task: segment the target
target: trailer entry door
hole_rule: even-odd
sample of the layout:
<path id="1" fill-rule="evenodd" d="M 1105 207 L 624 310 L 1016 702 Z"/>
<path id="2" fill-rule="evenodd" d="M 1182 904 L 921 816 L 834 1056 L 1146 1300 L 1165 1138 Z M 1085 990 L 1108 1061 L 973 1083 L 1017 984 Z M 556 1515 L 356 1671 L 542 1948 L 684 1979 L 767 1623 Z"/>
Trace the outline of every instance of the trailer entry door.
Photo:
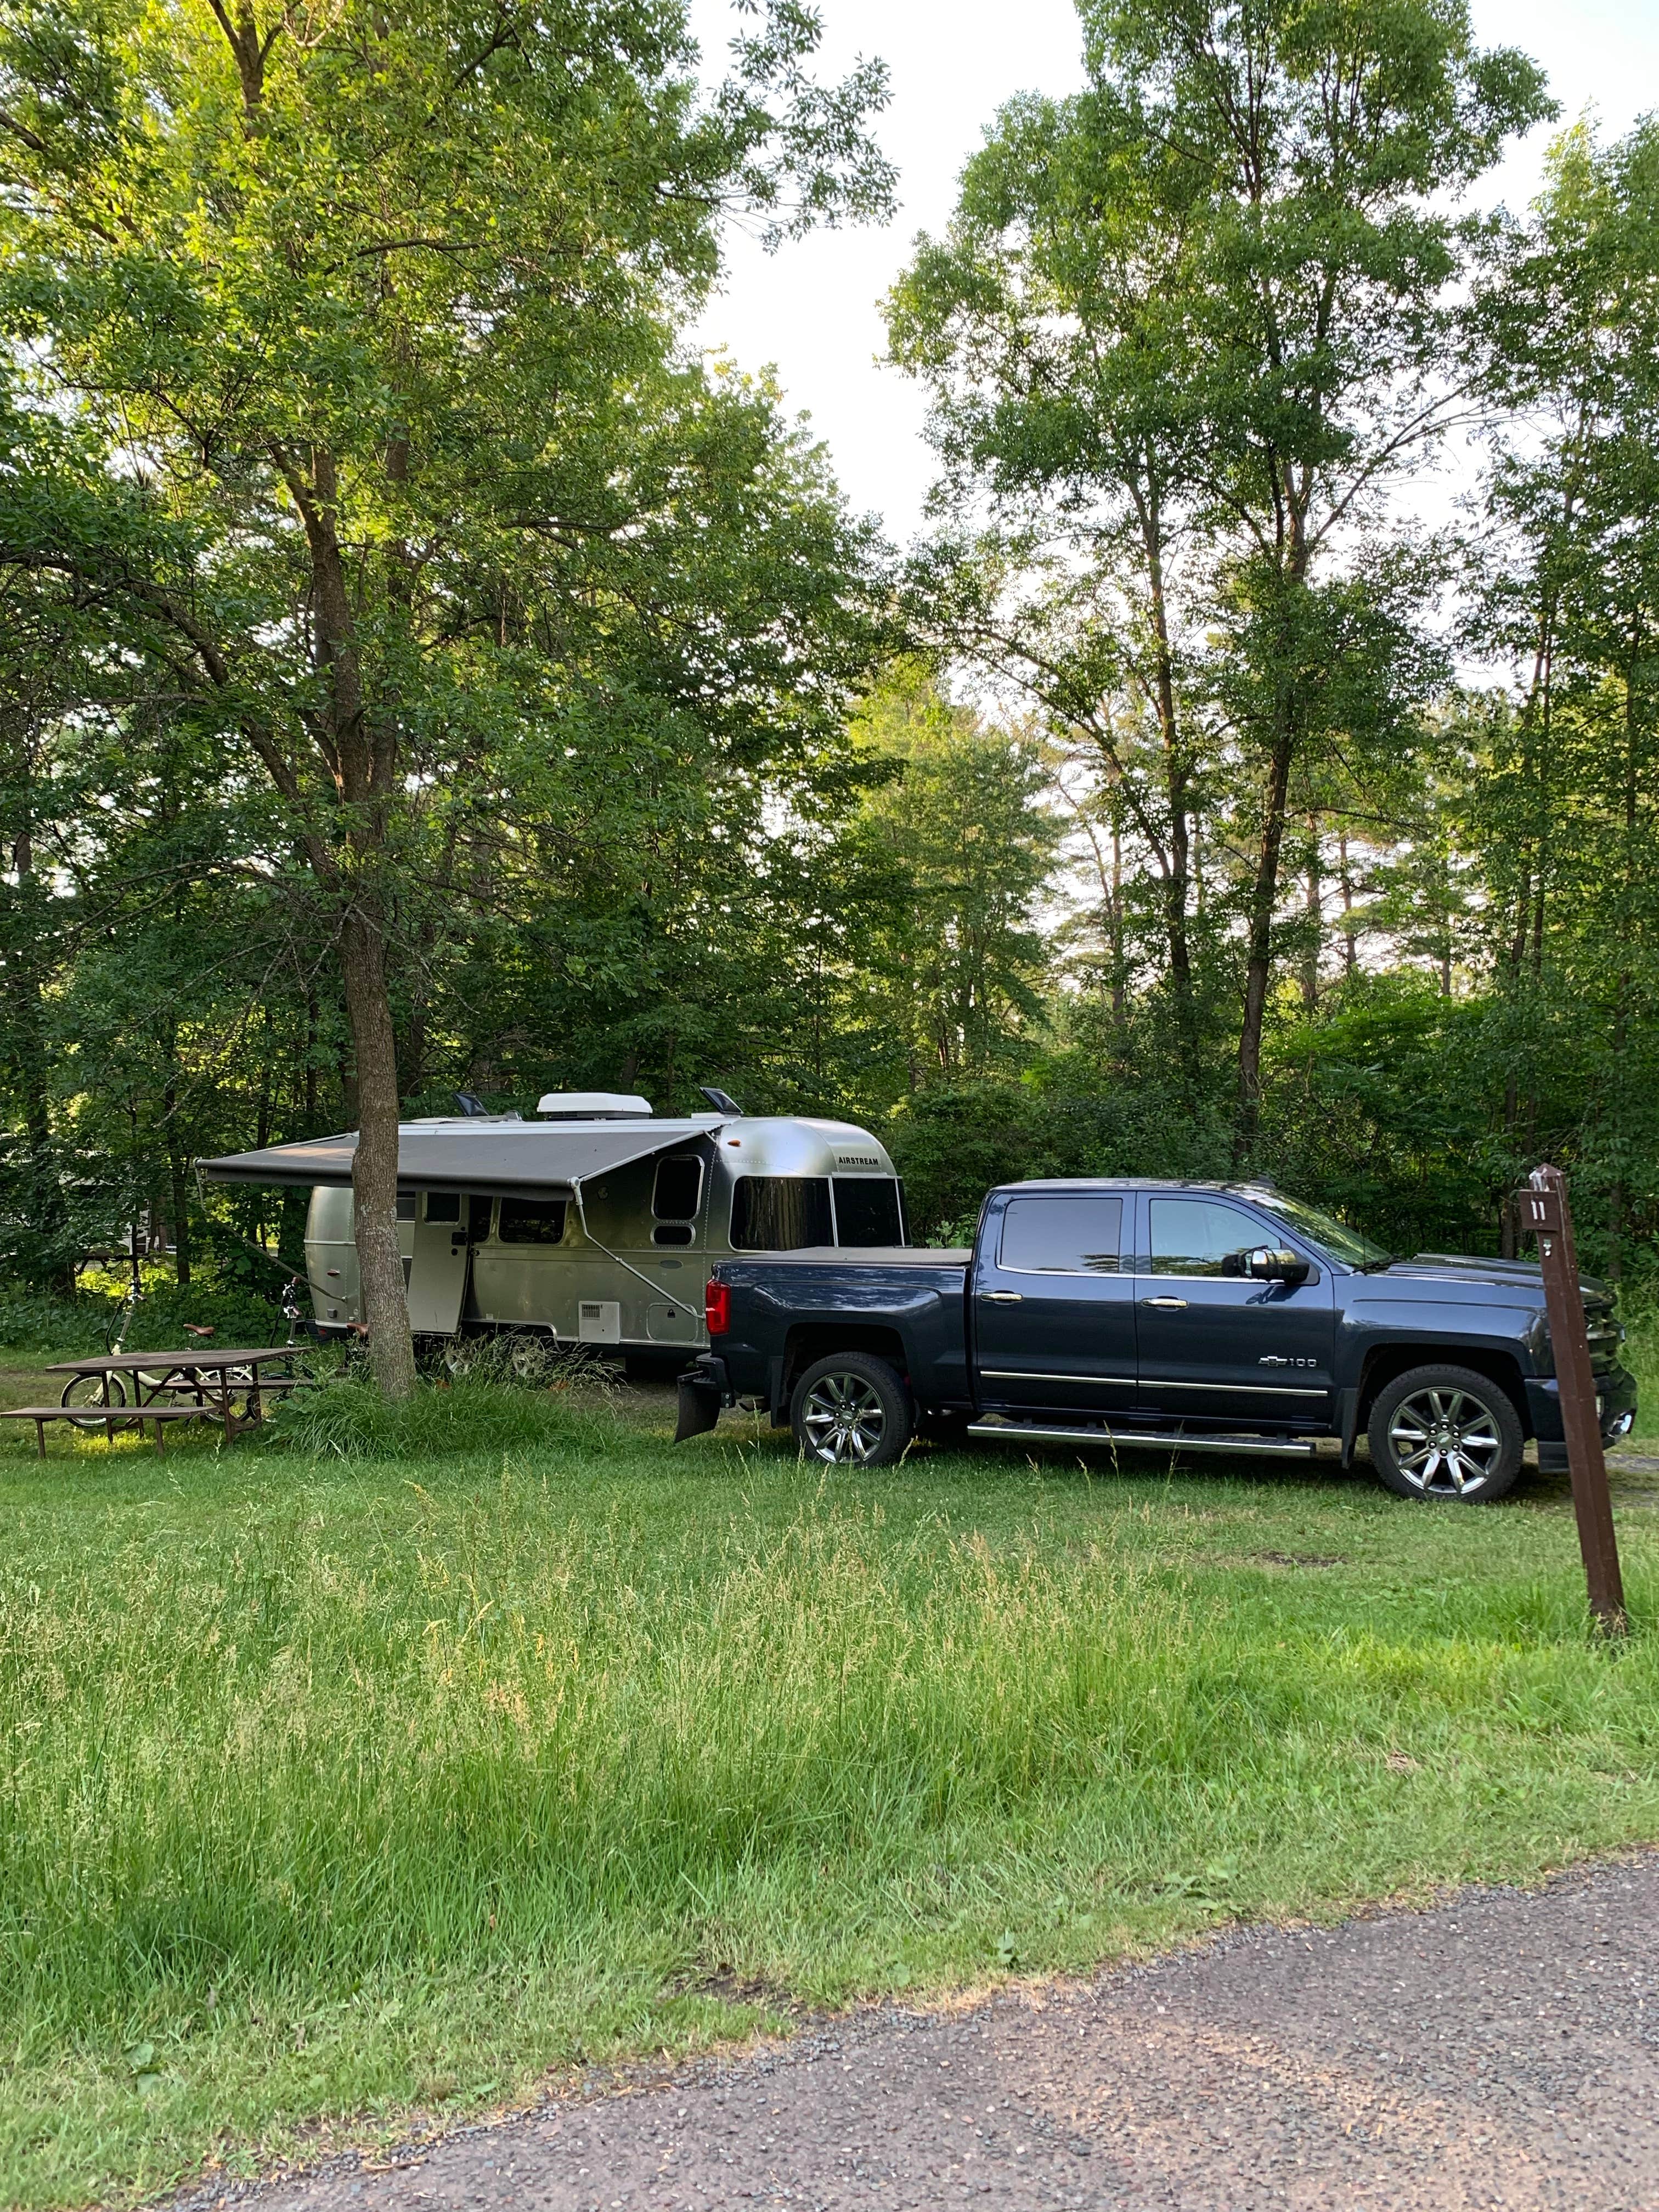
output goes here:
<path id="1" fill-rule="evenodd" d="M 425 1334 L 453 1334 L 459 1326 L 470 1255 L 465 1200 L 455 1193 L 428 1192 L 422 1198 L 414 1229 L 414 1254 L 408 1282 L 410 1329 Z"/>

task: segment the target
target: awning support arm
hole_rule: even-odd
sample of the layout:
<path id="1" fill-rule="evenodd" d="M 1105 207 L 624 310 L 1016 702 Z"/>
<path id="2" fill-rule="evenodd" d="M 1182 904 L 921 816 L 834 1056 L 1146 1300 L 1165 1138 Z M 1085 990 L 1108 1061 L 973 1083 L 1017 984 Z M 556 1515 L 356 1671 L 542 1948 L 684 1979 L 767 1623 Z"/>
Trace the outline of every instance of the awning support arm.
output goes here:
<path id="1" fill-rule="evenodd" d="M 702 1310 L 673 1296 L 664 1285 L 654 1281 L 613 1251 L 593 1234 L 586 1216 L 581 1178 L 572 1177 L 571 1185 L 585 1238 L 664 1300 L 700 1321 Z"/>

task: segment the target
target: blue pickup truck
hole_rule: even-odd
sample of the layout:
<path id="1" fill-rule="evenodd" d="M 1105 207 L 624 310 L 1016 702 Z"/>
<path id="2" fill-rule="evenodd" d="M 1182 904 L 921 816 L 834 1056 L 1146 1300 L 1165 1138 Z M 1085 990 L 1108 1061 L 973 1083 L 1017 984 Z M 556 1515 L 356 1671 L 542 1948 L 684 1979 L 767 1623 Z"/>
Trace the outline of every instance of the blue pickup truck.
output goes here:
<path id="1" fill-rule="evenodd" d="M 813 1249 L 720 1260 L 706 1287 L 710 1349 L 681 1382 L 680 1437 L 706 1431 L 732 1404 L 763 1407 L 810 1459 L 875 1468 L 895 1462 L 915 1437 L 1308 1456 L 1322 1437 L 1339 1440 L 1345 1467 L 1363 1432 L 1377 1477 L 1401 1496 L 1494 1500 L 1516 1482 L 1529 1437 L 1546 1470 L 1567 1464 L 1540 1271 L 1533 1263 L 1427 1254 L 1396 1258 L 1318 1210 L 1261 1184 L 1073 1180 L 1006 1185 L 986 1199 L 972 1250 Z M 1586 1278 L 1582 1285 L 1603 1432 L 1610 1440 L 1632 1425 L 1637 1386 L 1618 1356 L 1623 1334 L 1607 1286 Z"/>

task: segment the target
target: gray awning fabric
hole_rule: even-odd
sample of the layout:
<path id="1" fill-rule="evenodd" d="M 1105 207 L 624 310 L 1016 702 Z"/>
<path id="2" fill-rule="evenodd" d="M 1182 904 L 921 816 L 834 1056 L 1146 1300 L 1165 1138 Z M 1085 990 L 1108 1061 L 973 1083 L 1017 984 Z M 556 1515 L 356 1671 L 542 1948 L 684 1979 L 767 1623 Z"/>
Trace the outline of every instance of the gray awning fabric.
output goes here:
<path id="1" fill-rule="evenodd" d="M 578 1182 L 677 1146 L 687 1146 L 711 1133 L 707 1127 L 650 1127 L 637 1125 L 572 1130 L 554 1125 L 513 1124 L 466 1130 L 404 1130 L 400 1133 L 398 1187 L 404 1191 L 449 1190 L 489 1194 L 573 1194 Z M 201 1161 L 200 1173 L 211 1181 L 258 1185 L 349 1185 L 357 1135 L 352 1132 Z"/>

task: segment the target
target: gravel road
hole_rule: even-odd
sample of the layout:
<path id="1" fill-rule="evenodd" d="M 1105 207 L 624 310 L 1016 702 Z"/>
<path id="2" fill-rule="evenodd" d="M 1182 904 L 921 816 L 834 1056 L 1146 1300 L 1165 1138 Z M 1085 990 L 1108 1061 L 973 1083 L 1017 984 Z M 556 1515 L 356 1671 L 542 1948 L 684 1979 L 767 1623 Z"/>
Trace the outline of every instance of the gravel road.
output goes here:
<path id="1" fill-rule="evenodd" d="M 1252 2212 L 1258 2207 L 1453 2212 L 1476 2207 L 1653 2212 L 1659 2197 L 1659 1855 L 1563 1875 L 1540 1892 L 1470 1891 L 1437 1911 L 1360 1918 L 1334 1929 L 1233 1930 L 1198 1949 L 1073 1987 L 1013 1992 L 940 2014 L 880 2010 L 810 2028 L 784 2046 L 686 2068 L 647 2085 L 560 2104 L 408 2152 L 390 2171 L 343 2165 L 257 2191 L 257 2212 L 593 2212 L 749 2207 L 1119 2207 L 1135 2212 Z"/>

